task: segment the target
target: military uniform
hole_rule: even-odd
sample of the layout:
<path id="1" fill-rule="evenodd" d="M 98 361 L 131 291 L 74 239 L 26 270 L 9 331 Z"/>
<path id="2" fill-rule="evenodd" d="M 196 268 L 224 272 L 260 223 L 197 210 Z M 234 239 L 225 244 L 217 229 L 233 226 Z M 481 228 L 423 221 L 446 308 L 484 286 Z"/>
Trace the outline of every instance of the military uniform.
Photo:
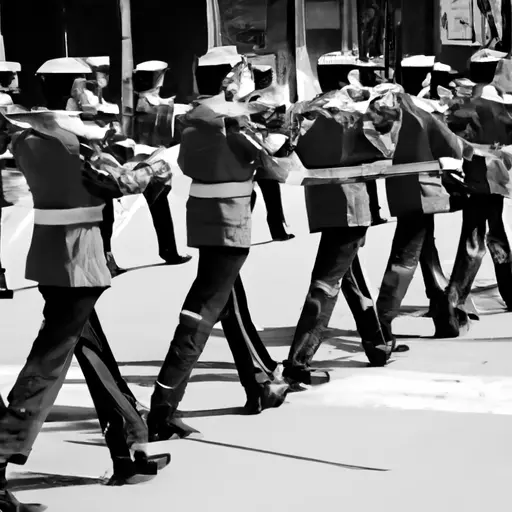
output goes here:
<path id="1" fill-rule="evenodd" d="M 82 183 L 78 137 L 59 126 L 51 112 L 15 116 L 32 127 L 14 135 L 12 146 L 18 168 L 26 178 L 34 199 L 34 228 L 26 266 L 26 278 L 37 282 L 45 303 L 43 310 L 44 321 L 24 366 L 8 397 L 9 405 L 0 418 L 0 461 L 24 464 L 62 385 L 74 354 L 80 365 L 97 411 L 114 464 L 113 484 L 134 483 L 139 477 L 152 478 L 156 473 L 156 462 L 148 460 L 143 451 L 147 438 L 147 428 L 136 407 L 136 401 L 122 377 L 94 309 L 97 302 L 110 284 L 110 276 L 104 257 L 99 227 L 102 217 L 103 201 L 90 195 Z M 130 447 L 138 454 L 133 462 L 130 453 Z"/>
<path id="2" fill-rule="evenodd" d="M 324 185 L 304 187 L 310 232 L 321 232 L 321 237 L 310 286 L 287 359 L 284 363 L 284 377 L 307 384 L 312 382 L 311 366 L 312 360 L 322 341 L 341 290 L 346 298 L 353 315 L 368 358 L 373 364 L 384 365 L 389 357 L 390 351 L 386 346 L 372 297 L 366 284 L 357 254 L 364 242 L 367 230 L 372 221 L 368 191 L 365 182 L 345 185 Z M 332 166 L 351 157 L 344 154 L 344 127 L 333 119 L 319 117 L 308 131 L 300 137 L 296 151 L 303 164 L 308 168 Z"/>
<path id="3" fill-rule="evenodd" d="M 183 397 L 192 370 L 200 356 L 215 324 L 220 318 L 226 329 L 226 324 L 221 314 L 231 299 L 236 301 L 239 295 L 235 286 L 241 269 L 249 253 L 251 242 L 251 195 L 253 188 L 253 178 L 258 150 L 235 128 L 230 128 L 227 123 L 237 121 L 218 114 L 205 105 L 200 105 L 184 116 L 179 161 L 183 173 L 192 179 L 187 208 L 187 227 L 188 245 L 200 249 L 197 274 L 183 305 L 178 326 L 163 365 L 159 373 L 152 398 L 148 424 L 151 439 L 167 439 L 173 435 L 187 436 L 191 431 L 175 427 L 176 411 Z M 257 381 L 250 351 L 244 339 L 232 340 L 229 329 L 224 333 L 230 337 L 230 347 L 234 347 L 233 354 L 241 382 L 245 387 L 249 402 L 259 402 L 256 407 L 250 406 L 251 411 L 257 412 L 266 406 L 282 404 L 287 386 L 272 390 L 270 383 L 261 386 Z"/>

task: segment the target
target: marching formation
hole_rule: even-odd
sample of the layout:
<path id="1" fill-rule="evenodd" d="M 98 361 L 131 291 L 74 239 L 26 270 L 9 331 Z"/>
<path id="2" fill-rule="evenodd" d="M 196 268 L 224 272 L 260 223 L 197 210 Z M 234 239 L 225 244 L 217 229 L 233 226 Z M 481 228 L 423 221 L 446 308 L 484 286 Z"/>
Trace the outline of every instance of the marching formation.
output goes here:
<path id="1" fill-rule="evenodd" d="M 47 104 L 31 111 L 17 104 L 9 94 L 20 66 L 16 63 L 0 63 L 2 169 L 4 178 L 15 169 L 24 176 L 34 203 L 34 229 L 26 266 L 26 278 L 35 281 L 44 300 L 42 326 L 0 416 L 0 510 L 43 511 L 43 505 L 20 504 L 7 488 L 6 465 L 24 464 L 64 381 L 73 356 L 77 358 L 90 391 L 114 468 L 109 485 L 134 484 L 152 479 L 170 463 L 170 454 L 148 455 L 148 443 L 199 434 L 181 420 L 178 410 L 193 370 L 216 323 L 220 321 L 246 395 L 245 413 L 252 415 L 283 404 L 288 393 L 329 380 L 329 373 L 314 368 L 314 357 L 323 340 L 341 290 L 353 315 L 370 365 L 385 366 L 393 351 L 408 349 L 397 344 L 391 327 L 419 263 L 438 338 L 456 337 L 478 316 L 469 295 L 487 244 L 495 266 L 499 290 L 508 310 L 512 310 L 512 254 L 502 215 L 504 198 L 510 198 L 512 160 L 510 122 L 512 85 L 509 71 L 512 61 L 502 54 L 481 63 L 495 68 L 488 83 L 457 78 L 445 67 L 435 63 L 420 94 L 413 96 L 399 84 L 383 83 L 368 88 L 353 71 L 346 86 L 292 106 L 274 80 L 272 68 L 254 65 L 242 54 L 229 72 L 219 84 L 202 69 L 202 83 L 218 94 L 198 97 L 190 106 L 159 96 L 167 64 L 156 60 L 137 65 L 133 81 L 137 99 L 133 140 L 122 134 L 118 105 L 108 102 L 109 58 L 64 58 L 47 62 L 38 70 Z M 178 253 L 168 198 L 174 165 L 172 154 L 179 152 L 178 166 L 191 181 L 186 217 L 188 245 L 199 250 L 197 274 L 185 299 L 170 347 L 156 380 L 149 410 L 137 401 L 122 376 L 94 307 L 114 277 L 126 271 L 117 265 L 111 246 L 115 198 L 143 193 L 152 216 L 161 257 L 168 265 L 186 264 L 192 257 Z M 251 251 L 251 214 L 255 203 L 254 183 L 259 182 L 267 207 L 270 232 L 274 240 L 289 241 L 279 190 L 280 183 L 304 185 L 310 232 L 322 233 L 311 280 L 287 359 L 281 363 L 271 357 L 252 322 L 240 272 Z M 374 302 L 358 254 L 370 227 L 382 222 L 370 182 L 385 176 L 390 212 L 398 221 L 379 295 Z M 453 271 L 449 280 L 443 272 L 435 244 L 434 215 L 463 209 L 463 225 Z M 4 270 L 0 269 L 0 297 L 11 298 Z M 0 194 L 2 208 L 12 205 Z"/>

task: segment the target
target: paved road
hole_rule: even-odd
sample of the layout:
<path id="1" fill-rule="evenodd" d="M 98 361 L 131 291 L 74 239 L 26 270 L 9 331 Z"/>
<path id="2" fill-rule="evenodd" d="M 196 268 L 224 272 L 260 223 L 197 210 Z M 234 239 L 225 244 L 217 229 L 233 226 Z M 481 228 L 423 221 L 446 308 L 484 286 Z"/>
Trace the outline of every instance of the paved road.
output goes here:
<path id="1" fill-rule="evenodd" d="M 291 396 L 283 407 L 251 418 L 239 415 L 244 399 L 222 332 L 216 329 L 194 374 L 182 407 L 189 420 L 204 433 L 204 440 L 163 443 L 173 453 L 173 464 L 156 480 L 142 487 L 111 489 L 97 484 L 110 465 L 79 369 L 74 364 L 55 408 L 28 464 L 11 475 L 22 499 L 43 501 L 56 511 L 122 510 L 135 511 L 164 506 L 193 511 L 324 510 L 374 511 L 454 511 L 509 510 L 507 482 L 512 468 L 509 438 L 512 409 L 512 314 L 505 313 L 495 289 L 491 262 L 487 257 L 478 280 L 477 304 L 495 314 L 485 314 L 462 340 L 432 340 L 432 321 L 420 316 L 427 306 L 420 274 L 416 278 L 406 299 L 407 313 L 396 322 L 396 330 L 412 351 L 396 355 L 387 369 L 368 369 L 344 300 L 340 299 L 331 324 L 331 336 L 318 353 L 319 364 L 334 369 L 332 382 L 309 392 Z M 116 279 L 100 303 L 98 310 L 123 372 L 141 401 L 148 403 L 152 385 L 177 322 L 180 307 L 195 272 L 196 260 L 182 267 L 159 266 L 156 241 L 145 202 L 131 198 L 123 203 L 114 246 L 120 265 L 139 268 Z M 263 204 L 259 201 L 255 212 L 254 245 L 243 274 L 253 315 L 275 359 L 284 359 L 305 295 L 319 237 L 308 235 L 302 190 L 283 186 L 285 209 L 296 239 L 285 243 L 270 243 Z M 30 235 L 30 218 L 25 229 L 17 228 L 30 210 L 12 207 L 5 228 L 4 251 L 11 284 L 20 290 L 13 301 L 0 302 L 0 336 L 6 348 L 0 371 L 2 393 L 8 392 L 40 323 L 41 301 L 32 283 L 23 280 L 23 261 Z M 394 223 L 371 229 L 362 256 L 373 288 L 377 290 L 387 260 Z M 460 215 L 438 215 L 436 236 L 444 266 L 448 272 L 456 250 Z M 184 213 L 188 182 L 179 177 L 170 198 L 181 247 L 185 250 Z"/>

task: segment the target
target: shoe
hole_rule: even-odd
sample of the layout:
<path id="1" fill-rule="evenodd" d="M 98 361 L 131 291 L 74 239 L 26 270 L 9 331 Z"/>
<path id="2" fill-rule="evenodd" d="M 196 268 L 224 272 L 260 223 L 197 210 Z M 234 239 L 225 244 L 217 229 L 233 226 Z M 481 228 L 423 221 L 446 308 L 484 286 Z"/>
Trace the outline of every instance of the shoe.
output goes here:
<path id="1" fill-rule="evenodd" d="M 44 505 L 38 504 L 20 503 L 13 494 L 9 491 L 5 490 L 6 491 L 0 491 L 0 512 L 42 512 L 48 508 Z"/>
<path id="2" fill-rule="evenodd" d="M 200 439 L 204 437 L 199 431 L 183 422 L 180 418 L 175 416 L 170 419 L 159 420 L 156 411 L 149 411 L 148 420 L 149 442 L 155 442 L 164 441 L 172 439 L 183 439 L 185 438 Z"/>
<path id="3" fill-rule="evenodd" d="M 0 299 L 13 299 L 14 292 L 7 287 L 6 279 L 5 275 L 5 271 L 4 269 L 0 269 Z"/>
<path id="4" fill-rule="evenodd" d="M 295 235 L 293 234 L 284 233 L 284 234 L 276 236 L 272 236 L 273 241 L 280 241 L 278 242 L 284 241 L 288 241 L 295 238 Z"/>
<path id="5" fill-rule="evenodd" d="M 330 374 L 326 371 L 318 369 L 285 366 L 283 373 L 283 376 L 291 387 L 293 391 L 306 390 L 300 386 L 300 384 L 311 385 L 319 385 L 327 383 L 330 381 Z M 298 382 L 299 386 L 295 386 Z"/>
<path id="6" fill-rule="evenodd" d="M 388 219 L 383 218 L 379 216 L 374 220 L 373 220 L 371 225 L 374 226 L 376 226 L 384 224 L 388 222 Z"/>
<path id="7" fill-rule="evenodd" d="M 461 329 L 466 330 L 469 326 L 469 322 L 470 322 L 468 314 L 460 308 L 454 307 L 448 296 L 444 295 L 438 302 L 436 313 L 433 317 L 435 328 L 434 338 L 456 338 L 461 334 Z"/>
<path id="8" fill-rule="evenodd" d="M 126 457 L 122 457 L 114 459 L 114 473 L 107 484 L 111 486 L 134 485 L 152 480 L 157 476 L 158 472 L 168 466 L 171 460 L 171 455 L 167 453 L 163 454 L 148 456 L 142 451 L 136 451 L 133 459 Z"/>
<path id="9" fill-rule="evenodd" d="M 112 278 L 114 278 L 127 272 L 127 270 L 119 267 L 116 262 L 112 252 L 106 252 L 105 255 L 106 260 L 108 268 Z"/>
<path id="10" fill-rule="evenodd" d="M 363 340 L 362 343 L 363 348 L 371 366 L 376 367 L 382 367 L 386 365 L 391 355 L 392 351 L 392 343 L 381 343 L 376 345 L 374 341 L 367 341 Z"/>
<path id="11" fill-rule="evenodd" d="M 175 254 L 171 255 L 167 254 L 165 252 L 158 255 L 164 260 L 166 265 L 180 265 L 186 263 L 192 259 L 192 255 L 183 255 Z"/>
<path id="12" fill-rule="evenodd" d="M 264 410 L 267 409 L 280 407 L 284 402 L 289 391 L 290 387 L 288 383 L 276 383 L 266 382 L 258 391 L 258 395 L 248 395 L 247 401 L 244 407 L 244 410 L 247 415 L 255 415 L 260 413 Z"/>

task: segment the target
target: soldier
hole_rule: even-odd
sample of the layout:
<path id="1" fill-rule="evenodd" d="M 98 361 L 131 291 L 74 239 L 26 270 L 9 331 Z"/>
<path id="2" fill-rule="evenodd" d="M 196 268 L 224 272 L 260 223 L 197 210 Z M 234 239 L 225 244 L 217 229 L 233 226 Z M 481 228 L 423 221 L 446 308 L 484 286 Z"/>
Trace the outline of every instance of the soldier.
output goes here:
<path id="1" fill-rule="evenodd" d="M 183 173 L 193 179 L 187 204 L 187 225 L 188 245 L 200 249 L 197 276 L 184 302 L 174 337 L 155 384 L 148 421 L 150 440 L 164 440 L 173 436 L 186 437 L 194 431 L 181 422 L 177 416 L 177 409 L 184 395 L 193 368 L 201 354 L 214 326 L 230 299 L 237 301 L 236 283 L 251 246 L 251 198 L 255 168 L 260 151 L 238 131 L 243 118 L 255 107 L 253 102 L 237 108 L 236 97 L 234 103 L 224 102 L 224 94 L 204 101 L 183 117 L 179 163 Z M 282 405 L 288 389 L 286 384 L 268 382 L 260 383 L 256 377 L 252 358 L 244 339 L 238 339 L 230 344 L 241 381 L 246 390 L 249 412 L 259 412 L 264 408 Z M 245 63 L 241 63 L 227 78 L 226 90 L 234 81 L 236 89 L 244 88 L 237 79 L 251 71 Z M 240 113 L 233 116 L 224 112 L 234 110 Z"/>
<path id="2" fill-rule="evenodd" d="M 359 248 L 363 245 L 368 227 L 372 224 L 370 199 L 365 182 L 345 185 L 325 185 L 304 187 L 310 232 L 321 232 L 321 237 L 310 286 L 287 359 L 284 363 L 283 376 L 293 384 L 295 390 L 302 389 L 299 383 L 308 384 L 321 383 L 330 380 L 327 372 L 311 369 L 312 360 L 322 342 L 341 289 L 353 314 L 367 357 L 372 365 L 384 367 L 392 351 L 384 338 L 371 294 L 365 280 L 358 256 Z M 344 127 L 333 119 L 319 116 L 305 134 L 300 137 L 296 151 L 302 162 L 308 168 L 333 166 L 335 162 L 342 162 L 358 155 L 345 154 Z"/>
<path id="3" fill-rule="evenodd" d="M 17 88 L 17 73 L 21 71 L 21 65 L 16 62 L 6 62 L 4 61 L 0 63 L 0 110 L 5 111 L 9 105 L 13 105 L 13 99 L 9 93 Z M 2 208 L 11 206 L 11 204 L 5 200 L 3 190 L 3 182 L 2 171 L 12 164 L 12 158 L 2 158 L 2 156 L 10 156 L 7 150 L 4 155 L 0 155 L 0 240 L 1 236 Z M 8 288 L 6 280 L 5 271 L 0 261 L 0 299 L 13 299 L 13 291 Z"/>
<path id="4" fill-rule="evenodd" d="M 43 311 L 44 321 L 23 368 L 8 398 L 9 404 L 0 417 L 0 472 L 4 477 L 7 463 L 24 464 L 62 385 L 74 354 L 79 362 L 95 406 L 113 462 L 114 473 L 109 485 L 132 484 L 152 478 L 171 460 L 168 454 L 153 458 L 146 456 L 147 428 L 136 407 L 136 402 L 120 373 L 94 309 L 99 298 L 110 285 L 110 276 L 103 253 L 99 227 L 102 217 L 103 202 L 89 193 L 82 183 L 82 167 L 78 138 L 69 128 L 69 116 L 48 111 L 37 111 L 23 114 L 10 114 L 9 121 L 22 130 L 13 135 L 12 149 L 18 168 L 26 178 L 34 199 L 34 228 L 26 266 L 26 278 L 37 282 L 45 303 Z M 0 507 L 15 507 L 12 495 L 7 494 L 0 478 Z"/>
<path id="5" fill-rule="evenodd" d="M 216 95 L 221 88 L 223 78 L 228 74 L 232 66 L 240 62 L 242 56 L 237 53 L 236 47 L 218 47 L 210 49 L 207 54 L 199 59 L 196 75 L 199 94 Z M 296 236 L 286 231 L 286 222 L 283 208 L 280 185 L 278 181 L 258 178 L 257 182 L 261 191 L 267 212 L 267 222 L 271 236 L 274 241 L 287 241 L 292 239 Z M 256 91 L 262 91 L 272 86 L 275 81 L 272 67 L 267 65 L 251 65 L 254 78 L 254 86 Z M 254 207 L 257 195 L 254 188 L 252 200 L 252 206 Z"/>

